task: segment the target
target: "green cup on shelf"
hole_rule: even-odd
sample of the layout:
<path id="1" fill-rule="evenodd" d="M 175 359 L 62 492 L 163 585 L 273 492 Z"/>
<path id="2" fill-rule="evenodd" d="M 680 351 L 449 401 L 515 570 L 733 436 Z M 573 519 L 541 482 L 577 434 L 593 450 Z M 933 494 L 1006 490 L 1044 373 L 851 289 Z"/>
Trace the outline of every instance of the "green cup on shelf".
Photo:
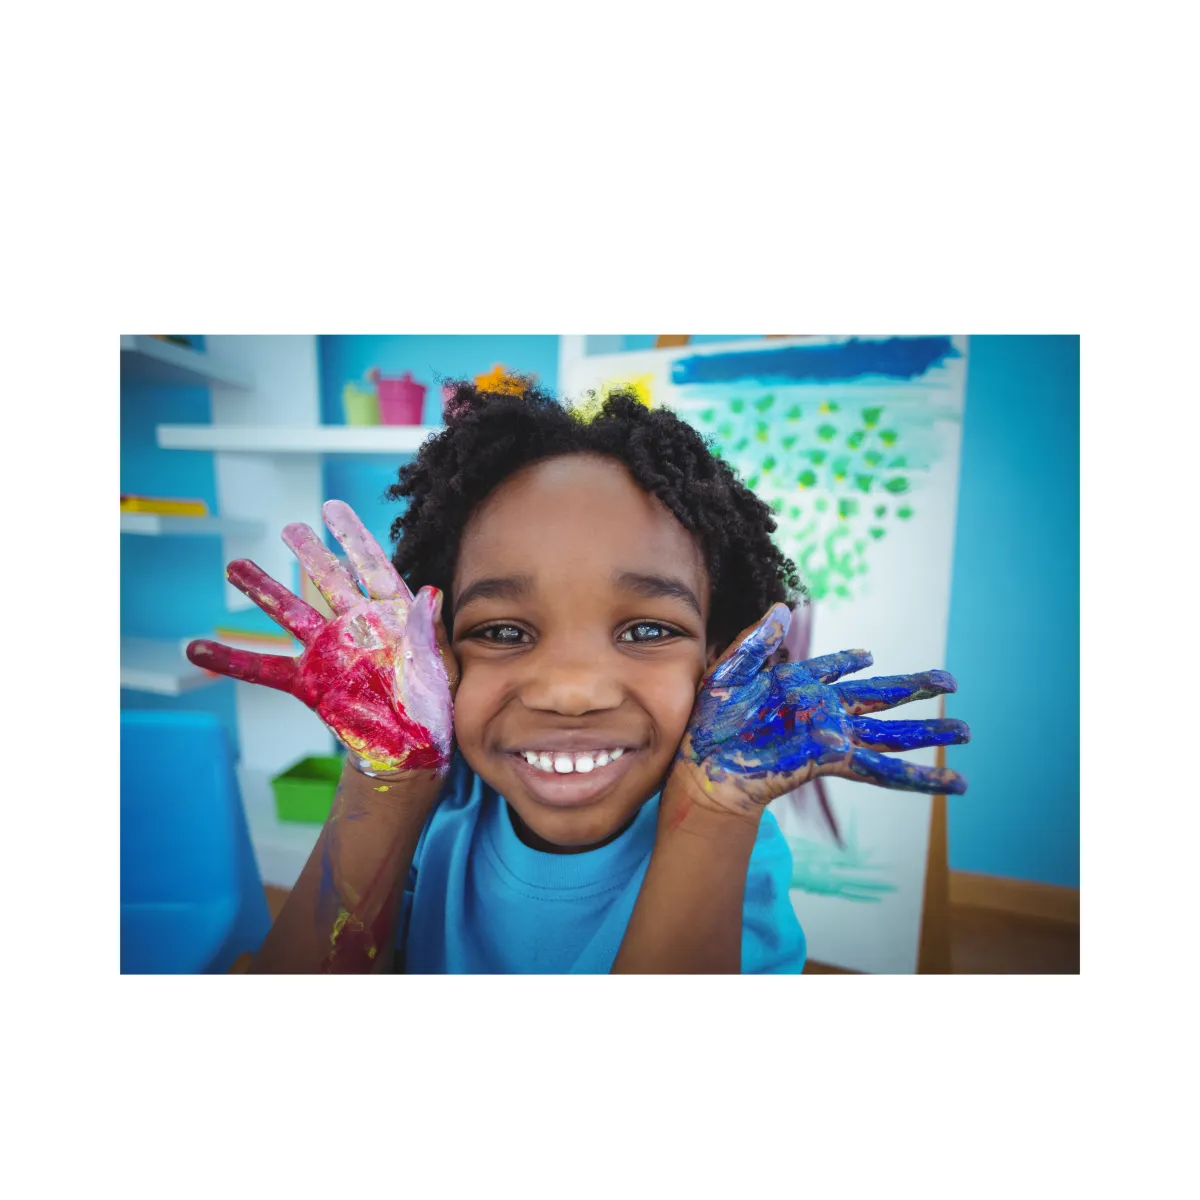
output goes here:
<path id="1" fill-rule="evenodd" d="M 349 382 L 343 385 L 342 396 L 346 423 L 350 425 L 363 426 L 380 425 L 380 413 L 378 395 L 374 388 L 366 389 L 353 382 Z"/>

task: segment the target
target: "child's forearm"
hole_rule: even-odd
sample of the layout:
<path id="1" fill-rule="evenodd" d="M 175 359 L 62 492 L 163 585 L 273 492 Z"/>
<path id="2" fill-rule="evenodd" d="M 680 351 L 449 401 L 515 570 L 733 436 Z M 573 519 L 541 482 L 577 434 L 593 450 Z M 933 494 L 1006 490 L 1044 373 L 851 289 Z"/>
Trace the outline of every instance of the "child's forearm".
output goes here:
<path id="1" fill-rule="evenodd" d="M 387 972 L 393 969 L 397 920 L 405 882 L 422 829 L 443 781 L 432 771 L 410 772 L 400 780 L 369 778 L 346 764 L 329 817 L 310 858 L 254 962 L 252 970 L 259 972 Z"/>
<path id="2" fill-rule="evenodd" d="M 612 968 L 613 973 L 738 973 L 741 968 L 741 943 L 745 886 L 759 820 L 714 811 L 689 797 L 690 785 L 673 772 L 662 792 L 654 850 L 625 935 Z"/>

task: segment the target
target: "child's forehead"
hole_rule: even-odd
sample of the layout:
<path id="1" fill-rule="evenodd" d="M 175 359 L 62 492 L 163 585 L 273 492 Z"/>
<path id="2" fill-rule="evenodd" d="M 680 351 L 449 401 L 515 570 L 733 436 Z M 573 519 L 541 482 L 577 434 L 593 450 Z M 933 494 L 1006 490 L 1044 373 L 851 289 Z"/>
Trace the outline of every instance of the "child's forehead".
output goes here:
<path id="1" fill-rule="evenodd" d="M 459 572 L 518 570 L 541 573 L 566 559 L 585 561 L 591 569 L 587 573 L 605 575 L 614 570 L 643 570 L 667 564 L 701 575 L 704 562 L 697 540 L 656 497 L 643 490 L 621 463 L 587 454 L 558 457 L 523 469 L 503 482 L 473 513 L 462 538 L 458 558 Z"/>

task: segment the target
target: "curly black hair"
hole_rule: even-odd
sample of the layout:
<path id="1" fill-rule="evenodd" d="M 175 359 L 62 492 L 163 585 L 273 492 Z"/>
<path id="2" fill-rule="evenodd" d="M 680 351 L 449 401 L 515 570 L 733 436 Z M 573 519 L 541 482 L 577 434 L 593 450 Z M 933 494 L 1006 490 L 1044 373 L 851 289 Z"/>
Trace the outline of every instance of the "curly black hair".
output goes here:
<path id="1" fill-rule="evenodd" d="M 391 525 L 395 567 L 413 590 L 429 584 L 450 595 L 460 539 L 471 513 L 504 479 L 531 463 L 562 455 L 592 452 L 622 463 L 646 492 L 657 497 L 699 541 L 712 587 L 708 639 L 723 648 L 778 600 L 794 605 L 807 595 L 793 564 L 771 540 L 776 525 L 770 508 L 739 480 L 729 464 L 712 451 L 707 440 L 668 409 L 648 409 L 628 390 L 611 391 L 602 401 L 590 393 L 583 407 L 569 408 L 527 380 L 515 380 L 512 392 L 488 392 L 458 381 L 445 384 L 447 428 L 423 443 L 413 460 L 400 467 L 398 481 L 385 492 L 389 501 L 409 500 L 408 508 Z M 444 608 L 447 631 L 452 633 L 450 602 Z"/>

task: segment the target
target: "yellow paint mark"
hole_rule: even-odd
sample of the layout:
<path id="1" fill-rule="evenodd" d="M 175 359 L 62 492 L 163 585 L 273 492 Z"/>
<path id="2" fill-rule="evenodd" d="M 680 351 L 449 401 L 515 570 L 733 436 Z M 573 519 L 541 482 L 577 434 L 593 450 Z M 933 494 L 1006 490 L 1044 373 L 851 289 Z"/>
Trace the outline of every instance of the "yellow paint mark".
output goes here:
<path id="1" fill-rule="evenodd" d="M 481 391 L 500 394 L 521 395 L 535 380 L 535 376 L 524 377 L 510 371 L 501 364 L 494 364 L 491 371 L 477 376 L 475 380 L 476 387 Z"/>
<path id="2" fill-rule="evenodd" d="M 631 391 L 639 402 L 648 408 L 653 408 L 653 375 L 648 374 L 628 379 L 622 383 L 606 385 L 605 392 L 615 386 Z"/>
<path id="3" fill-rule="evenodd" d="M 378 950 L 373 946 L 369 948 L 367 954 L 369 959 L 374 959 Z"/>
<path id="4" fill-rule="evenodd" d="M 382 785 L 378 787 L 373 789 L 378 792 L 385 792 L 389 791 L 389 785 Z"/>
<path id="5" fill-rule="evenodd" d="M 653 408 L 653 398 L 652 389 L 654 377 L 650 374 L 618 380 L 606 380 L 595 392 L 580 400 L 571 409 L 572 415 L 581 423 L 588 424 L 598 416 L 605 400 L 615 391 L 631 392 L 637 401 L 648 408 Z"/>
<path id="6" fill-rule="evenodd" d="M 336 945 L 337 939 L 350 916 L 349 912 L 344 908 L 339 911 L 338 916 L 335 921 L 330 938 L 331 945 Z"/>
<path id="7" fill-rule="evenodd" d="M 373 758 L 364 750 L 358 750 L 362 760 L 373 770 L 395 770 L 398 765 L 404 761 L 404 756 L 400 758 Z M 366 745 L 366 742 L 359 742 L 355 749 L 362 745 Z"/>
<path id="8" fill-rule="evenodd" d="M 706 777 L 704 780 L 704 786 L 706 791 L 711 793 L 714 788 L 713 782 Z"/>

